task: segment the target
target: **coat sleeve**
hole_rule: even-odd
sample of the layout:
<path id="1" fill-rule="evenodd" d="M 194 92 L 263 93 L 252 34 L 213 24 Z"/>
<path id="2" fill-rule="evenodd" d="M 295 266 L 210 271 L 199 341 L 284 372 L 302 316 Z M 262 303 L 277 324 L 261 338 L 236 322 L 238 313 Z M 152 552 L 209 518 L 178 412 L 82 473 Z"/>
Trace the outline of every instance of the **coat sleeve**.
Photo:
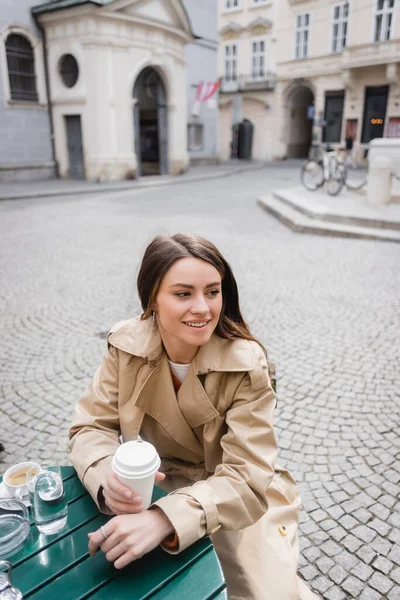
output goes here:
<path id="1" fill-rule="evenodd" d="M 154 504 L 163 510 L 173 525 L 179 539 L 179 546 L 172 550 L 164 545 L 166 552 L 179 553 L 203 536 L 212 534 L 219 529 L 228 530 L 237 530 L 250 526 L 259 520 L 268 509 L 266 493 L 273 477 L 277 448 L 273 427 L 273 417 L 276 401 L 269 376 L 267 362 L 259 346 L 255 350 L 256 367 L 243 377 L 225 417 L 227 429 L 221 440 L 222 453 L 222 461 L 209 479 L 197 482 L 190 486 L 176 490 L 167 496 L 160 499 Z"/>
<path id="2" fill-rule="evenodd" d="M 102 512 L 109 512 L 105 505 L 99 492 L 101 488 L 100 483 L 110 470 L 112 457 L 119 445 L 120 429 L 118 407 L 118 385 L 119 377 L 118 352 L 113 346 L 109 346 L 108 350 L 88 389 L 76 406 L 69 434 L 70 439 L 69 448 L 71 462 L 75 468 L 80 479 Z"/>

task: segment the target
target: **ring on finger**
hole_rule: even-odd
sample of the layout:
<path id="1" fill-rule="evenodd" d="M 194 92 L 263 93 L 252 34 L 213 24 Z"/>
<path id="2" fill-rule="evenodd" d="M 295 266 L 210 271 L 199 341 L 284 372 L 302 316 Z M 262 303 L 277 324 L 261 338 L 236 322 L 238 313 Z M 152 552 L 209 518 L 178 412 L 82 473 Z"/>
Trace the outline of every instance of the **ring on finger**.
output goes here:
<path id="1" fill-rule="evenodd" d="M 105 540 L 109 538 L 109 536 L 105 531 L 104 526 L 101 526 L 100 528 L 101 532 L 104 537 Z"/>

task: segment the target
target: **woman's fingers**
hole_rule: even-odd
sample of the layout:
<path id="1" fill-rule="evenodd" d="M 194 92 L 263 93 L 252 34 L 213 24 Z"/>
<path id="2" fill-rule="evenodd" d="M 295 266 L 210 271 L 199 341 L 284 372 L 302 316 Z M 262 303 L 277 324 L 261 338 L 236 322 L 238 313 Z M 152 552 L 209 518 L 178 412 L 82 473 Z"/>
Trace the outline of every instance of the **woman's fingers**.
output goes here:
<path id="1" fill-rule="evenodd" d="M 109 487 L 111 491 L 118 495 L 118 496 L 123 497 L 127 499 L 132 499 L 133 495 L 132 491 L 118 480 L 114 472 L 111 471 L 107 476 L 107 487 Z"/>
<path id="2" fill-rule="evenodd" d="M 125 541 L 121 541 L 121 542 L 114 545 L 111 549 L 107 551 L 103 549 L 103 545 L 102 547 L 102 551 L 106 554 L 106 558 L 109 562 L 113 562 L 123 555 L 127 552 L 127 545 Z"/>
<path id="3" fill-rule="evenodd" d="M 155 481 L 156 483 L 161 481 L 165 479 L 166 475 L 164 473 L 158 472 L 157 472 L 155 476 Z"/>
<path id="4" fill-rule="evenodd" d="M 138 559 L 141 556 L 132 553 L 132 551 L 127 551 L 119 558 L 114 562 L 114 567 L 117 569 L 121 569 L 123 568 L 133 561 Z"/>
<path id="5" fill-rule="evenodd" d="M 143 511 L 143 505 L 141 500 L 138 502 L 133 503 L 121 502 L 116 501 L 110 497 L 103 490 L 103 495 L 107 506 L 111 509 L 113 513 L 118 514 L 134 514 Z"/>
<path id="6" fill-rule="evenodd" d="M 107 497 L 115 501 L 136 504 L 140 504 L 142 501 L 141 496 L 138 494 L 132 493 L 131 497 L 129 499 L 127 498 L 123 495 L 117 493 L 108 486 L 106 484 L 106 486 L 103 490 L 103 496 L 107 495 Z"/>

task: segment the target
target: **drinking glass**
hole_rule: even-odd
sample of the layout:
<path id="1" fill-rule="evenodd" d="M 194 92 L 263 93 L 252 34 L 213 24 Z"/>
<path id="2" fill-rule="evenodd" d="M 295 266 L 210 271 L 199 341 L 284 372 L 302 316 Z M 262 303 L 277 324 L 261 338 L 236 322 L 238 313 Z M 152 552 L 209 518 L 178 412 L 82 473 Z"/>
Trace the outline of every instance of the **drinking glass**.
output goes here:
<path id="1" fill-rule="evenodd" d="M 50 462 L 40 464 L 40 471 L 35 467 L 31 468 L 26 475 L 26 479 L 32 511 L 33 518 L 39 531 L 45 534 L 53 534 L 58 532 L 66 525 L 68 511 L 66 495 L 63 486 L 61 471 L 60 467 L 55 464 Z"/>

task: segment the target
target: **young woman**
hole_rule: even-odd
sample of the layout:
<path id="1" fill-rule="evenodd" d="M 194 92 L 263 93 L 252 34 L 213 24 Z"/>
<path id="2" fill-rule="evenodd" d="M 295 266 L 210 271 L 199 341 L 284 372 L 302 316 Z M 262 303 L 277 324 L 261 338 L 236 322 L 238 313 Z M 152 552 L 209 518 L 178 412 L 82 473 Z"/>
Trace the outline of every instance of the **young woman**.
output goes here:
<path id="1" fill-rule="evenodd" d="M 276 400 L 271 384 L 265 350 L 251 334 L 240 312 L 237 285 L 229 265 L 213 244 L 193 235 L 157 236 L 146 249 L 138 277 L 138 290 L 143 310 L 142 317 L 118 323 L 109 334 L 108 351 L 88 390 L 76 407 L 70 434 L 70 456 L 79 476 L 102 512 L 117 515 L 98 531 L 89 534 L 89 550 L 92 555 L 100 548 L 118 569 L 160 545 L 169 553 L 179 553 L 203 536 L 210 535 L 223 568 L 230 600 L 316 600 L 315 596 L 297 575 L 298 555 L 298 525 L 300 499 L 296 485 L 289 473 L 276 465 L 277 448 L 273 428 L 273 417 Z M 118 481 L 111 471 L 111 460 L 120 442 L 136 439 L 138 435 L 156 447 L 162 459 L 161 471 L 155 479 L 169 494 L 142 511 L 141 499 Z"/>

